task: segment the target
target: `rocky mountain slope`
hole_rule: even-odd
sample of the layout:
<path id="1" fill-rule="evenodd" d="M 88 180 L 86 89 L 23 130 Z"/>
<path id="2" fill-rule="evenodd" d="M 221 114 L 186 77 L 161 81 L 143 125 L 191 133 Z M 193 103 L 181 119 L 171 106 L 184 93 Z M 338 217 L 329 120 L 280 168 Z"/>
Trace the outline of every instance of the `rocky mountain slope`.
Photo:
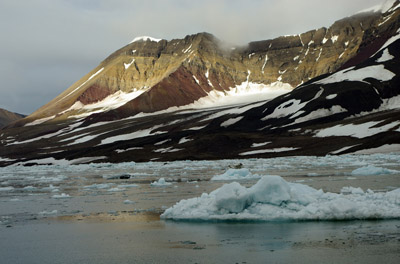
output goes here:
<path id="1" fill-rule="evenodd" d="M 383 43 L 392 33 L 387 28 L 396 18 L 377 12 L 373 13 L 362 13 L 337 21 L 329 28 L 322 28 L 293 36 L 286 36 L 271 40 L 253 42 L 244 47 L 231 47 L 209 34 L 203 33 L 169 41 L 145 37 L 139 38 L 109 56 L 97 67 L 53 100 L 19 124 L 25 124 L 39 119 L 43 121 L 54 120 L 63 120 L 69 117 L 81 117 L 96 113 L 101 113 L 95 120 L 106 120 L 122 118 L 142 112 L 151 112 L 163 110 L 170 107 L 187 105 L 207 96 L 222 97 L 229 93 L 239 93 L 246 89 L 262 94 L 272 91 L 292 89 L 320 75 L 333 72 L 346 64 L 357 62 L 356 55 L 363 49 L 376 46 Z M 236 90 L 242 85 L 242 89 Z"/>
<path id="2" fill-rule="evenodd" d="M 0 108 L 0 128 L 4 127 L 9 124 L 13 122 L 21 119 L 25 117 L 25 115 L 23 115 L 16 113 L 11 112 L 4 109 Z"/>
<path id="3" fill-rule="evenodd" d="M 211 35 L 203 33 L 172 41 L 140 38 L 112 54 L 95 69 L 52 101 L 13 127 L 0 132 L 1 165 L 19 162 L 26 164 L 43 163 L 104 161 L 108 162 L 189 159 L 213 159 L 247 157 L 266 157 L 296 155 L 318 155 L 400 150 L 400 64 L 400 1 L 392 1 L 390 6 L 381 12 L 363 13 L 338 21 L 328 29 L 323 28 L 298 35 L 251 43 L 245 47 L 228 47 Z"/>

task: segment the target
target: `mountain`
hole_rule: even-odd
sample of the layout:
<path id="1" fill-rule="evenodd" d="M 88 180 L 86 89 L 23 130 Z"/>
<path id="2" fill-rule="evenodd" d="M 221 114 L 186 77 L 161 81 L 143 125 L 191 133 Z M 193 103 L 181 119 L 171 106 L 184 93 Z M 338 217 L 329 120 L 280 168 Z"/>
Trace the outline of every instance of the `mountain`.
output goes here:
<path id="1" fill-rule="evenodd" d="M 21 119 L 25 117 L 25 115 L 23 115 L 16 113 L 11 112 L 4 109 L 0 108 L 0 128 L 4 127 L 9 124 L 13 122 Z"/>
<path id="2" fill-rule="evenodd" d="M 399 84 L 400 18 L 400 1 L 396 0 L 373 12 L 363 12 L 336 22 L 331 27 L 314 30 L 294 36 L 286 36 L 271 40 L 253 42 L 244 47 L 232 47 L 205 32 L 170 41 L 141 37 L 112 54 L 91 72 L 36 112 L 3 131 L 0 137 L 2 152 L 0 163 L 4 165 L 20 162 L 24 164 L 47 163 L 77 163 L 95 161 L 109 162 L 190 159 L 209 159 L 303 155 L 318 155 L 391 151 L 400 151 L 400 88 Z"/>

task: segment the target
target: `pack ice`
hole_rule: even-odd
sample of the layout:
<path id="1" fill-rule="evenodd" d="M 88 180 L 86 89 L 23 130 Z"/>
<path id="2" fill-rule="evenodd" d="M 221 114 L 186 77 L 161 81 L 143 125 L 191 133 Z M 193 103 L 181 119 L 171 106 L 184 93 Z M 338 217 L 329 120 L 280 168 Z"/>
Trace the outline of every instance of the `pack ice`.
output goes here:
<path id="1" fill-rule="evenodd" d="M 359 188 L 344 188 L 340 194 L 326 192 L 298 183 L 289 183 L 279 176 L 264 176 L 254 185 L 247 188 L 236 182 L 226 184 L 210 193 L 203 193 L 200 197 L 182 200 L 172 207 L 168 208 L 160 217 L 164 219 L 183 220 L 200 220 L 204 221 L 215 220 L 230 220 L 271 221 L 314 220 L 341 220 L 364 219 L 383 219 L 400 218 L 400 188 L 386 193 L 376 193 L 370 190 L 364 191 Z"/>

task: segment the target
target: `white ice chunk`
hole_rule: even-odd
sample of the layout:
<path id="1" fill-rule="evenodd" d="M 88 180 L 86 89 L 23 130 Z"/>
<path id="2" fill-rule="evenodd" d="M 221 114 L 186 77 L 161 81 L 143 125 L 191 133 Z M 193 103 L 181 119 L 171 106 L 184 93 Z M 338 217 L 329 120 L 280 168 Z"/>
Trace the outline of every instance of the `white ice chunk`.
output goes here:
<path id="1" fill-rule="evenodd" d="M 324 192 L 299 183 L 290 183 L 278 176 L 263 176 L 256 184 L 249 188 L 243 186 L 236 182 L 224 185 L 220 188 L 208 194 L 204 192 L 200 197 L 182 200 L 165 211 L 160 217 L 164 219 L 187 220 L 201 220 L 205 221 L 220 220 L 280 221 L 295 220 L 342 220 L 365 219 L 391 219 L 400 217 L 400 189 L 384 193 L 375 193 L 371 191 L 364 192 L 357 188 L 349 188 L 343 189 L 343 193 L 339 194 Z"/>
<path id="2" fill-rule="evenodd" d="M 14 187 L 10 186 L 6 187 L 0 187 L 0 192 L 13 191 L 14 189 Z"/>
<path id="3" fill-rule="evenodd" d="M 400 171 L 394 170 L 378 167 L 376 167 L 372 165 L 367 165 L 369 166 L 362 167 L 354 170 L 350 173 L 354 176 L 363 175 L 380 175 L 395 174 L 400 173 Z"/>
<path id="4" fill-rule="evenodd" d="M 224 173 L 220 175 L 213 176 L 211 179 L 211 181 L 220 181 L 239 180 L 258 179 L 260 178 L 260 176 L 256 174 L 252 174 L 247 168 L 236 169 L 230 168 Z"/>
<path id="5" fill-rule="evenodd" d="M 72 197 L 68 194 L 63 193 L 59 195 L 57 194 L 52 196 L 53 198 L 58 199 L 67 199 Z"/>
<path id="6" fill-rule="evenodd" d="M 161 178 L 157 181 L 155 181 L 150 184 L 152 186 L 156 187 L 160 187 L 169 186 L 173 184 L 169 182 L 166 182 L 164 178 Z"/>

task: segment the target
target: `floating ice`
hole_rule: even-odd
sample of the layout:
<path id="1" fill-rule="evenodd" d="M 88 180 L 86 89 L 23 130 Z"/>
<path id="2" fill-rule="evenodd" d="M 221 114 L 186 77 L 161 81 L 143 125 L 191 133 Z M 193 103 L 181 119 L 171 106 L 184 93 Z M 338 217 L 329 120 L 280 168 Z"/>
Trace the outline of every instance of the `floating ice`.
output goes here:
<path id="1" fill-rule="evenodd" d="M 111 187 L 111 184 L 105 183 L 101 184 L 93 184 L 88 186 L 84 186 L 84 189 L 107 189 Z"/>
<path id="2" fill-rule="evenodd" d="M 0 187 L 0 192 L 5 191 L 13 191 L 14 189 L 14 187 L 10 186 L 6 187 Z"/>
<path id="3" fill-rule="evenodd" d="M 369 166 L 362 167 L 354 170 L 350 173 L 354 176 L 357 175 L 380 175 L 393 174 L 400 173 L 400 171 L 377 167 L 371 165 L 367 165 Z"/>
<path id="4" fill-rule="evenodd" d="M 45 211 L 47 210 L 40 212 L 39 211 L 39 215 L 44 216 L 55 215 L 59 212 L 57 210 L 49 211 Z"/>
<path id="5" fill-rule="evenodd" d="M 157 181 L 155 181 L 150 184 L 152 186 L 158 187 L 169 186 L 173 184 L 169 182 L 166 182 L 164 178 L 161 178 Z"/>
<path id="6" fill-rule="evenodd" d="M 122 189 L 123 188 L 133 188 L 140 187 L 136 184 L 121 184 L 123 185 L 118 185 L 117 187 Z"/>
<path id="7" fill-rule="evenodd" d="M 108 189 L 108 192 L 118 192 L 125 191 L 125 189 L 120 188 L 116 187 L 114 188 L 112 188 Z"/>
<path id="8" fill-rule="evenodd" d="M 59 199 L 63 199 L 70 198 L 72 197 L 68 194 L 63 193 L 59 195 L 57 194 L 52 196 L 52 198 Z"/>
<path id="9" fill-rule="evenodd" d="M 226 184 L 209 194 L 203 193 L 200 197 L 182 200 L 172 207 L 168 208 L 160 217 L 164 219 L 185 220 L 229 220 L 274 221 L 301 220 L 340 220 L 363 219 L 381 219 L 400 218 L 400 189 L 384 193 L 374 193 L 370 191 L 364 192 L 360 189 L 344 189 L 348 194 L 339 194 L 324 192 L 299 183 L 290 183 L 278 176 L 263 176 L 256 184 L 249 188 L 243 186 L 236 182 Z"/>
<path id="10" fill-rule="evenodd" d="M 211 178 L 212 181 L 216 181 L 233 180 L 241 180 L 254 179 L 258 179 L 261 177 L 260 176 L 256 174 L 252 174 L 247 168 L 235 169 L 230 168 L 224 173 L 220 175 L 217 175 Z"/>

